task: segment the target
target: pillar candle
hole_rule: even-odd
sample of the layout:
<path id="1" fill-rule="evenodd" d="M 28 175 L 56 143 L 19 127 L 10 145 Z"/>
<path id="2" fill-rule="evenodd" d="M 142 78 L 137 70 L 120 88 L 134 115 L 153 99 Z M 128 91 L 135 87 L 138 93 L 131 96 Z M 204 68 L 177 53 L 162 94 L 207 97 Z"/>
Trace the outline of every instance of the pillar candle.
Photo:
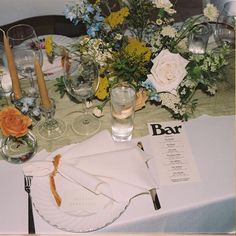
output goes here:
<path id="1" fill-rule="evenodd" d="M 37 57 L 35 57 L 35 64 L 34 62 L 36 76 L 37 78 L 38 87 L 41 100 L 42 104 L 42 105 L 45 109 L 49 109 L 51 105 L 50 102 L 49 95 L 48 97 L 48 92 L 44 78 L 44 75 L 41 68 L 39 61 Z"/>
<path id="2" fill-rule="evenodd" d="M 5 52 L 7 58 L 8 66 L 9 71 L 12 82 L 13 92 L 16 100 L 20 99 L 22 96 L 22 95 L 19 78 L 18 75 L 15 63 L 12 51 L 9 44 L 8 39 L 6 37 L 5 33 L 3 33 L 4 46 Z"/>

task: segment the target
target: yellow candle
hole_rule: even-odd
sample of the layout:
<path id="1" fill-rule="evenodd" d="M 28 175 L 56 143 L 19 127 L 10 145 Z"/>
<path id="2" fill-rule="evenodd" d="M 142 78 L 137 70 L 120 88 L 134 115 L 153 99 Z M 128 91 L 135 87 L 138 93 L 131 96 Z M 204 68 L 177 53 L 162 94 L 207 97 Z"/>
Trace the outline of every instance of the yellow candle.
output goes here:
<path id="1" fill-rule="evenodd" d="M 35 61 L 34 63 L 36 76 L 37 78 L 38 87 L 41 100 L 42 104 L 42 105 L 45 109 L 49 109 L 51 105 L 50 102 L 49 95 L 48 97 L 48 92 L 44 78 L 44 74 L 43 73 L 37 57 L 35 57 Z"/>
<path id="2" fill-rule="evenodd" d="M 6 39 L 5 31 L 3 34 L 4 45 L 5 53 L 7 58 L 8 66 L 9 71 L 12 82 L 13 91 L 15 98 L 15 99 L 19 99 L 23 96 L 22 95 L 19 78 L 18 75 L 15 63 L 12 51 L 9 44 L 7 37 Z"/>

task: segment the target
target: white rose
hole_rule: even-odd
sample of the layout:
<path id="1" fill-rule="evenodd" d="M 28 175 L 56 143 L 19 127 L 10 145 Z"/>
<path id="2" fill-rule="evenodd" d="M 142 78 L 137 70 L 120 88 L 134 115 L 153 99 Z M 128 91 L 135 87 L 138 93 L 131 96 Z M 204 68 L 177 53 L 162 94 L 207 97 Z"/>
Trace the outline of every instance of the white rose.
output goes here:
<path id="1" fill-rule="evenodd" d="M 147 76 L 149 81 L 152 83 L 155 88 L 157 92 L 169 92 L 175 94 L 176 94 L 176 90 L 178 86 L 184 78 L 186 76 L 187 72 L 185 68 L 189 61 L 185 59 L 178 54 L 171 53 L 169 50 L 166 49 L 161 51 L 158 55 L 153 61 L 153 65 L 151 69 L 151 73 Z"/>

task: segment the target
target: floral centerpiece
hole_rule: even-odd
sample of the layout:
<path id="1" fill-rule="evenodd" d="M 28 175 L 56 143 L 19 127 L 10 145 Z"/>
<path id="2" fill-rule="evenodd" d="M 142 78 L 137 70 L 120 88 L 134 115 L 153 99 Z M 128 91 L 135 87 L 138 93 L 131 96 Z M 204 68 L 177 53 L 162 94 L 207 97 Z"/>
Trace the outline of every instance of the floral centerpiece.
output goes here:
<path id="1" fill-rule="evenodd" d="M 101 104 L 96 107 L 94 114 L 98 116 L 103 116 L 102 110 L 105 104 L 109 99 L 109 88 L 120 81 L 125 81 L 132 84 L 136 89 L 137 93 L 136 106 L 136 110 L 144 108 L 147 101 L 165 108 L 177 119 L 186 120 L 191 116 L 197 104 L 197 100 L 193 96 L 196 90 L 200 89 L 204 92 L 210 95 L 214 95 L 217 90 L 217 83 L 221 77 L 222 70 L 227 63 L 226 58 L 228 51 L 226 46 L 219 48 L 217 53 L 209 49 L 203 54 L 194 54 L 188 50 L 188 39 L 190 34 L 194 32 L 194 25 L 214 20 L 218 17 L 218 11 L 213 4 L 208 4 L 204 10 L 203 14 L 187 19 L 180 28 L 175 27 L 174 14 L 176 13 L 175 6 L 168 0 L 120 0 L 116 1 L 96 0 L 78 0 L 65 6 L 65 17 L 76 25 L 81 23 L 86 25 L 87 35 L 81 37 L 71 46 L 70 50 L 76 53 L 90 54 L 94 57 L 99 65 L 100 71 L 100 84 L 95 95 L 97 99 L 101 100 Z"/>

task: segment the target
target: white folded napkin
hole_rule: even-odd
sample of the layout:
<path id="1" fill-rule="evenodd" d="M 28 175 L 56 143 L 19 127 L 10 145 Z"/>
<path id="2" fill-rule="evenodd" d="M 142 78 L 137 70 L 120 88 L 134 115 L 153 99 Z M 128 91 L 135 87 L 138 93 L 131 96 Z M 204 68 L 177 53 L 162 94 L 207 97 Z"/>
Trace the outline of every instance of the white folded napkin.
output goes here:
<path id="1" fill-rule="evenodd" d="M 73 158 L 79 158 L 79 157 L 102 153 L 114 151 L 127 149 L 132 147 L 136 147 L 136 143 L 135 145 L 130 142 L 124 142 L 120 143 L 114 142 L 109 131 L 107 130 L 103 130 L 95 135 L 80 143 L 68 145 L 53 152 L 47 157 L 47 160 L 52 160 L 59 152 L 61 155 L 65 153 L 67 154 L 65 161 L 71 164 L 74 164 L 75 159 Z"/>
<path id="2" fill-rule="evenodd" d="M 112 139 L 108 131 L 103 131 L 85 142 L 70 146 L 70 148 L 61 149 L 48 156 L 47 161 L 35 162 L 28 162 L 23 165 L 23 170 L 26 175 L 30 175 L 37 176 L 50 174 L 53 168 L 52 162 L 50 161 L 55 155 L 60 154 L 61 158 L 58 168 L 58 172 L 68 180 L 83 186 L 96 194 L 102 194 L 118 202 L 126 202 L 139 194 L 149 192 L 147 191 L 157 186 L 145 163 L 145 153 L 137 147 L 130 147 L 130 144 L 118 145 Z M 86 153 L 88 155 L 82 155 Z"/>

